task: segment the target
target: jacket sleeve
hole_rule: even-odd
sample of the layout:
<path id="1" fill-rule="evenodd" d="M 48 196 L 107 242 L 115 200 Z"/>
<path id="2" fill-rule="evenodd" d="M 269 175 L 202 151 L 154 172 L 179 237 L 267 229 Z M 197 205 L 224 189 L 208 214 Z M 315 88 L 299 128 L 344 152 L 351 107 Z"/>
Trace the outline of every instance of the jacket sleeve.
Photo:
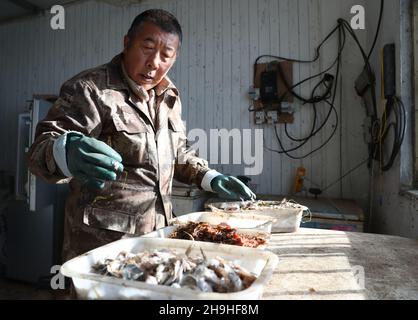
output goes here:
<path id="1" fill-rule="evenodd" d="M 84 81 L 80 80 L 68 80 L 61 88 L 59 97 L 49 111 L 45 119 L 37 124 L 34 142 L 31 146 L 27 157 L 29 170 L 34 174 L 52 183 L 65 183 L 69 180 L 61 171 L 57 165 L 54 158 L 53 151 L 54 142 L 62 135 L 71 131 L 79 132 L 90 136 L 97 137 L 101 130 L 101 116 L 98 109 L 93 89 Z"/>
<path id="2" fill-rule="evenodd" d="M 196 184 L 200 189 L 202 180 L 206 173 L 211 170 L 208 165 L 208 163 L 206 160 L 199 157 L 194 149 L 190 147 L 187 138 L 186 134 L 186 130 L 181 119 L 181 104 L 179 98 L 175 106 L 179 108 L 178 117 L 175 121 L 176 127 L 176 134 L 178 134 L 177 154 L 174 172 L 174 177 L 177 181 L 188 184 Z"/>

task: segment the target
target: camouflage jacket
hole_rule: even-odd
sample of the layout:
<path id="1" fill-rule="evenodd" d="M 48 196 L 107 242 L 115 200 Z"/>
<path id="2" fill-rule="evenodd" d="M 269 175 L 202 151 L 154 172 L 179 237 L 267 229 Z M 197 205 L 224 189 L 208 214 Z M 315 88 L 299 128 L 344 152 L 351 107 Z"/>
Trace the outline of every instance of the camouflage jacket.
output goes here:
<path id="1" fill-rule="evenodd" d="M 177 89 L 167 77 L 155 88 L 157 108 L 156 122 L 151 121 L 146 102 L 142 102 L 133 95 L 122 73 L 121 64 L 122 55 L 118 55 L 110 63 L 82 72 L 63 84 L 59 98 L 51 108 L 46 118 L 38 124 L 34 143 L 30 148 L 28 157 L 30 170 L 35 174 L 50 182 L 65 183 L 69 180 L 61 171 L 55 162 L 52 149 L 55 140 L 61 135 L 70 131 L 76 131 L 103 141 L 116 150 L 122 157 L 125 170 L 115 182 L 106 182 L 105 188 L 100 191 L 91 191 L 82 186 L 73 178 L 70 182 L 70 194 L 66 204 L 63 256 L 66 260 L 101 245 L 118 239 L 125 235 L 141 235 L 162 227 L 172 216 L 171 193 L 173 177 L 183 183 L 200 185 L 203 177 L 209 169 L 206 161 L 197 157 L 194 151 L 188 147 L 183 123 L 181 119 L 181 104 Z"/>

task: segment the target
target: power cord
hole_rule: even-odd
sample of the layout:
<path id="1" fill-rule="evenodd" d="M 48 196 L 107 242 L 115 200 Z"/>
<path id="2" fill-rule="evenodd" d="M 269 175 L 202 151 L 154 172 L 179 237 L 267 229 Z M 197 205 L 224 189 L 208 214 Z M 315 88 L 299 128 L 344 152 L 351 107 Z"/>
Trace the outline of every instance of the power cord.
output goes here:
<path id="1" fill-rule="evenodd" d="M 273 149 L 264 144 L 267 150 L 281 154 L 284 154 L 292 159 L 301 159 L 305 158 L 324 147 L 334 136 L 338 127 L 338 114 L 334 105 L 337 91 L 339 74 L 340 74 L 341 55 L 346 42 L 346 36 L 341 21 L 338 26 L 333 29 L 321 43 L 316 50 L 316 57 L 312 60 L 296 60 L 273 56 L 261 56 L 256 59 L 256 63 L 262 57 L 267 57 L 305 63 L 314 62 L 320 57 L 320 48 L 334 33 L 338 31 L 338 52 L 337 56 L 331 65 L 323 71 L 317 74 L 303 80 L 292 86 L 288 84 L 280 65 L 278 64 L 279 75 L 286 87 L 287 91 L 279 98 L 280 102 L 289 93 L 299 100 L 305 105 L 309 104 L 312 105 L 313 117 L 312 126 L 309 134 L 305 137 L 295 137 L 290 134 L 288 130 L 287 124 L 285 124 L 285 133 L 288 139 L 299 144 L 295 147 L 289 148 L 285 148 L 282 141 L 279 136 L 277 129 L 277 124 L 274 128 L 276 137 L 280 147 L 280 150 Z M 308 141 L 321 131 L 327 123 L 333 111 L 335 115 L 335 121 L 331 135 L 318 147 L 304 155 L 293 155 L 291 152 L 298 150 L 308 143 Z M 319 76 L 324 75 L 314 87 L 309 98 L 302 97 L 294 91 L 295 88 L 312 79 L 319 77 Z M 330 107 L 324 120 L 317 128 L 317 105 L 322 102 L 329 105 Z M 336 66 L 335 76 L 327 72 Z M 322 94 L 317 94 L 317 91 L 323 88 L 325 89 Z"/>
<path id="2" fill-rule="evenodd" d="M 290 148 L 286 148 L 278 132 L 277 124 L 274 128 L 275 133 L 280 149 L 276 150 L 264 144 L 267 150 L 288 156 L 292 159 L 304 159 L 324 147 L 335 135 L 339 122 L 338 113 L 334 105 L 338 86 L 342 52 L 346 43 L 346 32 L 354 40 L 359 49 L 364 61 L 364 70 L 370 82 L 371 98 L 373 110 L 371 128 L 372 142 L 369 146 L 369 164 L 381 150 L 383 143 L 387 138 L 390 131 L 394 132 L 394 140 L 391 153 L 387 162 L 381 165 L 381 170 L 386 171 L 392 167 L 404 139 L 406 120 L 405 109 L 400 97 L 394 97 L 388 100 L 383 117 L 387 118 L 393 113 L 395 120 L 382 126 L 382 121 L 377 118 L 377 106 L 374 75 L 370 63 L 370 58 L 375 48 L 380 31 L 384 9 L 384 0 L 381 0 L 378 23 L 372 46 L 367 54 L 348 21 L 341 19 L 337 19 L 337 25 L 316 48 L 314 58 L 310 60 L 301 60 L 272 55 L 260 55 L 254 62 L 254 81 L 256 66 L 260 59 L 267 58 L 298 63 L 313 63 L 319 60 L 323 46 L 334 34 L 338 33 L 338 45 L 337 56 L 330 66 L 323 71 L 309 77 L 291 86 L 287 81 L 279 62 L 278 67 L 278 73 L 287 90 L 278 100 L 282 101 L 289 93 L 305 105 L 311 105 L 313 114 L 312 126 L 308 135 L 303 137 L 296 137 L 290 134 L 287 122 L 284 126 L 284 131 L 288 140 L 299 144 Z M 333 112 L 335 116 L 335 122 L 331 133 L 324 143 L 303 155 L 297 155 L 291 154 L 304 146 L 325 127 Z M 309 98 L 301 96 L 294 89 L 317 77 L 322 77 L 314 87 Z M 317 108 L 319 103 L 326 103 L 329 107 L 326 118 L 319 125 L 317 120 L 318 112 Z M 336 67 L 335 75 L 328 73 Z M 322 93 L 317 92 L 322 89 Z"/>

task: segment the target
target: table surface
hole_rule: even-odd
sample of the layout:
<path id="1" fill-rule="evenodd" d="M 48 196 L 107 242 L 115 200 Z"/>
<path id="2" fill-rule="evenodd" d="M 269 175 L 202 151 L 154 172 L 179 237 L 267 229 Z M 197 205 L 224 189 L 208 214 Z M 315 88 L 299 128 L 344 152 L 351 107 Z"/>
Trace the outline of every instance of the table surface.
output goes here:
<path id="1" fill-rule="evenodd" d="M 272 234 L 268 249 L 279 256 L 279 262 L 270 280 L 264 290 L 263 299 L 385 299 L 418 299 L 418 240 L 404 238 L 393 236 L 317 229 L 301 228 L 295 233 Z"/>

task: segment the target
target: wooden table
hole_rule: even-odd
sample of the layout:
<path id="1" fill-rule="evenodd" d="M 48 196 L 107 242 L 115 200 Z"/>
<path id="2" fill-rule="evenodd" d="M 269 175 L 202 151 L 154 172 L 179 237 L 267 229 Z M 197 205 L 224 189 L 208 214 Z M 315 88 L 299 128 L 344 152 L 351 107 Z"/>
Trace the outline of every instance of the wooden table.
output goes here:
<path id="1" fill-rule="evenodd" d="M 263 299 L 418 299 L 418 240 L 383 235 L 316 229 L 301 228 L 297 233 L 281 234 L 273 234 L 270 242 L 269 249 L 279 256 L 279 262 L 270 281 L 265 288 Z"/>

